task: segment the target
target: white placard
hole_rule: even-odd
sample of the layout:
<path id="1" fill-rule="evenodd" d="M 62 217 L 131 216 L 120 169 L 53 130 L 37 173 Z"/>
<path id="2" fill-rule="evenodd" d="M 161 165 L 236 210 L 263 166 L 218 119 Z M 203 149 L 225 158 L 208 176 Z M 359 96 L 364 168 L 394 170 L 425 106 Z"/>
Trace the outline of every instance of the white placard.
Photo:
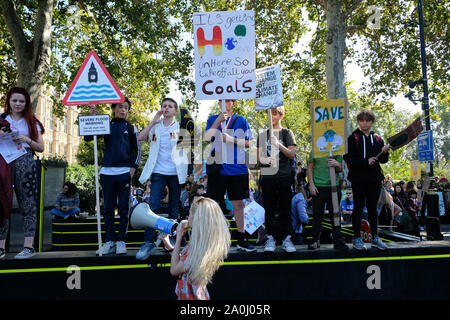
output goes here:
<path id="1" fill-rule="evenodd" d="M 245 223 L 245 230 L 250 234 L 252 234 L 264 223 L 265 219 L 265 209 L 255 201 L 253 199 L 251 202 L 246 205 L 245 205 L 244 209 Z"/>
<path id="2" fill-rule="evenodd" d="M 8 164 L 25 154 L 27 153 L 24 147 L 19 143 L 15 143 L 13 140 L 14 135 L 18 135 L 17 131 L 11 133 L 7 133 L 1 136 L 0 137 L 0 153 L 4 159 L 7 164 Z"/>
<path id="3" fill-rule="evenodd" d="M 255 16 L 253 10 L 244 10 L 242 11 L 230 11 L 202 12 L 194 13 L 193 18 L 195 69 L 196 99 L 201 100 L 230 99 L 255 99 L 255 93 Z"/>
<path id="4" fill-rule="evenodd" d="M 78 123 L 79 121 L 79 136 L 92 136 L 105 135 L 110 134 L 110 119 L 109 115 L 95 115 L 93 116 L 79 116 Z"/>
<path id="5" fill-rule="evenodd" d="M 281 78 L 281 70 L 279 64 L 259 69 L 256 69 L 256 88 L 255 107 L 256 111 L 269 109 L 278 107 L 283 105 L 283 96 Z"/>

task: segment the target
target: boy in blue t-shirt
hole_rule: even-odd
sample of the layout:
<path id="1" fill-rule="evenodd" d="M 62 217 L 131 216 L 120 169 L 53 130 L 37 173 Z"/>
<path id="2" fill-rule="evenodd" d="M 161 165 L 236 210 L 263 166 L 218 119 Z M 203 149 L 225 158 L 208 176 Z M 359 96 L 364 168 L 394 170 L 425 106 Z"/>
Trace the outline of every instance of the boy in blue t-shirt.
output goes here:
<path id="1" fill-rule="evenodd" d="M 244 217 L 244 204 L 242 200 L 249 197 L 249 179 L 248 170 L 245 159 L 246 158 L 245 149 L 249 147 L 249 142 L 253 136 L 249 125 L 245 117 L 235 114 L 232 109 L 236 104 L 236 100 L 225 100 L 225 107 L 226 111 L 216 115 L 210 116 L 207 122 L 205 136 L 205 141 L 212 143 L 211 154 L 214 154 L 214 163 L 219 164 L 217 172 L 208 172 L 207 189 L 207 195 L 219 203 L 223 203 L 226 192 L 233 205 L 233 211 L 238 231 L 238 241 L 237 248 L 249 252 L 257 250 L 254 246 L 250 245 L 245 238 Z M 219 106 L 223 102 L 219 99 Z M 227 146 L 223 153 L 223 146 Z M 221 127 L 225 124 L 225 128 Z"/>

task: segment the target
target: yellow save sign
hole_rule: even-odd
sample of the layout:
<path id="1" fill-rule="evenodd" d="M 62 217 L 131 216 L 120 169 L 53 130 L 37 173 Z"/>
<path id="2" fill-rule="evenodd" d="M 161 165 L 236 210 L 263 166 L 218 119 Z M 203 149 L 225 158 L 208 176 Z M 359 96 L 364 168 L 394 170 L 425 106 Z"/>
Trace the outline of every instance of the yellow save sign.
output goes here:
<path id="1" fill-rule="evenodd" d="M 312 132 L 313 146 L 312 150 L 314 158 L 325 157 L 332 155 L 344 155 L 347 151 L 347 134 L 348 104 L 346 99 L 333 99 L 331 100 L 319 100 L 311 102 L 311 116 Z"/>

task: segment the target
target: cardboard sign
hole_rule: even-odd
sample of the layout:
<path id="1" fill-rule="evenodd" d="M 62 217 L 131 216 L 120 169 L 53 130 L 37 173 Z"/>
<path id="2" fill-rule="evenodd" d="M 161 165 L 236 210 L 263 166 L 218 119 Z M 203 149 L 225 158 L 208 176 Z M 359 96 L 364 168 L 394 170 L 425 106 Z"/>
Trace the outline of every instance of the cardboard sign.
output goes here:
<path id="1" fill-rule="evenodd" d="M 257 111 L 269 109 L 278 107 L 283 105 L 283 96 L 281 78 L 281 71 L 279 65 L 275 65 L 269 67 L 258 69 L 256 71 L 256 87 L 255 110 Z"/>
<path id="2" fill-rule="evenodd" d="M 253 11 L 249 10 L 243 11 L 230 11 L 202 12 L 194 13 L 193 18 L 194 44 L 195 68 L 196 99 L 201 100 L 230 99 L 255 99 L 255 16 Z"/>
<path id="3" fill-rule="evenodd" d="M 311 105 L 311 118 L 313 143 L 312 152 L 314 158 L 326 157 L 330 156 L 330 152 L 333 155 L 344 155 L 347 151 L 347 128 L 346 124 L 348 116 L 348 105 L 346 99 L 335 99 L 329 100 L 313 101 Z"/>
<path id="4" fill-rule="evenodd" d="M 110 119 L 109 115 L 94 115 L 92 116 L 79 116 L 78 120 L 79 124 L 79 136 L 86 136 L 105 135 L 110 134 Z"/>
<path id="5" fill-rule="evenodd" d="M 415 139 L 423 129 L 423 128 L 420 116 L 411 124 L 405 129 L 393 136 L 389 138 L 388 137 L 388 142 L 391 146 L 392 150 L 395 150 L 406 145 L 411 141 Z"/>
<path id="6" fill-rule="evenodd" d="M 412 161 L 411 160 L 410 167 L 411 180 L 414 181 L 420 180 L 421 177 L 420 162 L 416 160 Z"/>
<path id="7" fill-rule="evenodd" d="M 251 199 L 245 199 L 244 204 L 244 213 L 245 227 L 245 231 L 252 235 L 264 222 L 265 220 L 265 209 L 254 200 L 248 201 Z"/>
<path id="8" fill-rule="evenodd" d="M 122 103 L 125 99 L 112 78 L 94 51 L 90 51 L 84 61 L 62 102 L 66 106 L 75 105 L 110 104 L 115 103 Z"/>

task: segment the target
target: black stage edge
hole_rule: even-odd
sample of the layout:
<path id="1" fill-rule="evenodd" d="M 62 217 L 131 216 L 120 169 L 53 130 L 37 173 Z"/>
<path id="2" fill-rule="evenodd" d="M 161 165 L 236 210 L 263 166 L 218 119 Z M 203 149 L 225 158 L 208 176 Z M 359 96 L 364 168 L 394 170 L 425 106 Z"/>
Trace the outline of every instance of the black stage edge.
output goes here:
<path id="1" fill-rule="evenodd" d="M 352 249 L 348 252 L 336 252 L 331 245 L 323 245 L 317 250 L 309 252 L 305 246 L 297 246 L 297 253 L 286 253 L 279 246 L 274 253 L 265 253 L 262 248 L 252 253 L 241 253 L 233 246 L 224 264 L 215 275 L 213 283 L 208 287 L 212 300 L 408 300 L 448 300 L 450 296 L 450 241 L 424 241 L 416 242 L 388 243 L 389 249 L 384 251 L 369 247 L 367 251 L 359 252 Z M 133 300 L 176 300 L 174 290 L 177 280 L 169 274 L 170 256 L 159 249 L 145 262 L 136 260 L 134 255 L 138 251 L 129 249 L 127 255 L 96 256 L 95 251 L 40 252 L 28 260 L 15 260 L 13 252 L 6 255 L 6 259 L 0 261 L 0 300 Z"/>

